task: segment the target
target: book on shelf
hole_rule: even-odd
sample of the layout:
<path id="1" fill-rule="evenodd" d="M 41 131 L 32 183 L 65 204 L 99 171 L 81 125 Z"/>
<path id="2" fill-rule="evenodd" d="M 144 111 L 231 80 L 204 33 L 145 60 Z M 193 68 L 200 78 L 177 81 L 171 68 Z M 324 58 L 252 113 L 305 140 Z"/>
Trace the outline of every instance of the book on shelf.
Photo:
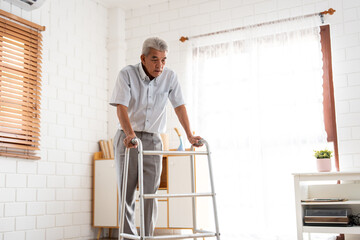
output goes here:
<path id="1" fill-rule="evenodd" d="M 100 149 L 102 153 L 103 158 L 108 159 L 113 159 L 114 157 L 113 140 L 114 139 L 109 139 L 111 140 L 100 140 L 99 143 Z"/>

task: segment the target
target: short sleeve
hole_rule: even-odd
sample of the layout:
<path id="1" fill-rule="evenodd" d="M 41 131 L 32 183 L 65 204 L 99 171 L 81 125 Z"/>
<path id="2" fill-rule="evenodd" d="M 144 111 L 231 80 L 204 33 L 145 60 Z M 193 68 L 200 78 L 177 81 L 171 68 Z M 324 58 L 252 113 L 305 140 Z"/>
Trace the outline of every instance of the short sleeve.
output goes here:
<path id="1" fill-rule="evenodd" d="M 180 84 L 179 83 L 177 78 L 177 74 L 176 76 L 175 72 L 172 81 L 172 83 L 170 88 L 169 99 L 174 109 L 175 108 L 185 104 L 182 93 Z"/>
<path id="2" fill-rule="evenodd" d="M 113 106 L 117 106 L 119 104 L 123 105 L 127 107 L 128 107 L 131 96 L 130 91 L 131 88 L 129 76 L 126 70 L 121 70 L 117 78 L 110 102 L 109 104 Z"/>

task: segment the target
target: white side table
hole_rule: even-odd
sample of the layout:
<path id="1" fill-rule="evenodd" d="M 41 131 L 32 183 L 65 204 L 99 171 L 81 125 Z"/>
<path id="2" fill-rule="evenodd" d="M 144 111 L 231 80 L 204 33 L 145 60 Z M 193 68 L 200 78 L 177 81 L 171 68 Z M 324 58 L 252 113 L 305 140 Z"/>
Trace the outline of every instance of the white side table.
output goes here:
<path id="1" fill-rule="evenodd" d="M 303 225 L 304 210 L 307 208 L 351 208 L 354 215 L 360 213 L 360 172 L 327 172 L 325 173 L 293 173 L 294 180 L 296 215 L 297 227 L 297 240 L 303 240 L 303 233 L 328 233 L 351 234 L 360 234 L 360 226 L 344 227 L 307 226 Z M 348 199 L 347 201 L 335 202 L 302 202 L 301 200 L 313 198 L 343 198 Z M 341 184 L 337 184 L 338 180 L 341 180 Z"/>

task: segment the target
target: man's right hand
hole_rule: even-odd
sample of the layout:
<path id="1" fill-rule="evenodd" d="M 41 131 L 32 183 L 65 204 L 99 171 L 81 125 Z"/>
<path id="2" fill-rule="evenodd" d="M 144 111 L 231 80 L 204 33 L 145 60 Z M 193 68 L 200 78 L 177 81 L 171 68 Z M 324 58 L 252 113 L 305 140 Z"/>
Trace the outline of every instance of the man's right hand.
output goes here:
<path id="1" fill-rule="evenodd" d="M 136 135 L 134 134 L 133 134 L 126 136 L 126 137 L 123 142 L 126 148 L 137 148 L 137 142 L 136 144 L 132 144 L 131 141 L 132 139 L 136 138 Z"/>

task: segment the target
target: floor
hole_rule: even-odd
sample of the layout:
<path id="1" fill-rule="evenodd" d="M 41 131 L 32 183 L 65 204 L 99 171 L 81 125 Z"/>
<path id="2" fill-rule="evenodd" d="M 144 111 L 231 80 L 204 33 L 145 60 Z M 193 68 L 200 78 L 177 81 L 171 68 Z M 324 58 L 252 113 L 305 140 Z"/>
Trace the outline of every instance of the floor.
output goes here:
<path id="1" fill-rule="evenodd" d="M 191 230 L 187 230 L 169 229 L 157 229 L 156 228 L 154 236 L 167 235 L 178 235 L 192 232 Z M 112 240 L 117 239 L 116 237 L 118 233 L 117 229 L 115 229 L 112 234 L 112 238 L 99 238 L 102 240 Z M 108 229 L 104 229 L 103 232 L 103 236 L 108 236 Z M 95 238 L 94 240 L 96 240 Z M 166 240 L 165 238 L 164 240 Z"/>

